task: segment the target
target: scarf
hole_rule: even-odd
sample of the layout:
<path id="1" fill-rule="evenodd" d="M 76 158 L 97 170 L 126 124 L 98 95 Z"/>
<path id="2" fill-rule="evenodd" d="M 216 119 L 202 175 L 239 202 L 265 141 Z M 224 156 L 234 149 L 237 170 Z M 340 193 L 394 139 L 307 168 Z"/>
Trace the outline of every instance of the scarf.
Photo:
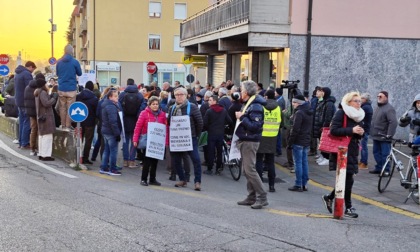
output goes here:
<path id="1" fill-rule="evenodd" d="M 341 103 L 341 105 L 346 115 L 350 118 L 357 122 L 359 122 L 363 120 L 365 116 L 365 114 L 364 110 L 360 108 L 358 109 L 355 108 L 346 104 L 343 100 Z"/>
<path id="2" fill-rule="evenodd" d="M 188 102 L 188 100 L 185 100 L 182 104 L 176 105 L 173 115 L 178 116 L 182 116 L 182 108 L 186 106 Z"/>

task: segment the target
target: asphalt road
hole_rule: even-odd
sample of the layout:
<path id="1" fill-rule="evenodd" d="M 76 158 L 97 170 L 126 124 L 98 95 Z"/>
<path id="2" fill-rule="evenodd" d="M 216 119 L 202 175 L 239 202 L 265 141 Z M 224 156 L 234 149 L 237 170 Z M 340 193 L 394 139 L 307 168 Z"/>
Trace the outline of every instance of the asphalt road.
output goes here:
<path id="1" fill-rule="evenodd" d="M 221 176 L 202 175 L 202 192 L 193 191 L 193 183 L 189 183 L 187 188 L 174 188 L 174 182 L 169 180 L 162 161 L 159 166 L 158 180 L 163 183 L 161 187 L 140 185 L 140 169 L 124 169 L 122 177 L 111 177 L 97 173 L 99 161 L 88 171 L 75 171 L 66 164 L 58 160 L 43 166 L 33 157 L 17 148 L 8 137 L 0 135 L 0 140 L 4 142 L 0 149 L 0 251 L 276 251 L 417 251 L 420 226 L 419 219 L 396 213 L 377 206 L 355 200 L 355 205 L 360 216 L 356 219 L 334 220 L 326 210 L 320 196 L 328 191 L 324 187 L 310 186 L 308 192 L 291 192 L 286 189 L 293 184 L 293 175 L 280 169 L 277 175 L 287 183 L 276 184 L 276 192 L 268 194 L 269 206 L 261 210 L 254 210 L 249 207 L 239 206 L 235 203 L 246 197 L 246 181 L 244 177 L 235 183 L 226 170 Z M 23 159 L 8 152 L 6 146 L 28 158 Z"/>

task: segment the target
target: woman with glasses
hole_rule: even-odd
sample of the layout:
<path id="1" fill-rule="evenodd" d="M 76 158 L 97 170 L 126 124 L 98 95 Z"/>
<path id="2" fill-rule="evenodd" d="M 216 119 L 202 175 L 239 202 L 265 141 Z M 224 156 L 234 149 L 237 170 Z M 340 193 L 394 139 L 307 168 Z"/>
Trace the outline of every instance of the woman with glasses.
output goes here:
<path id="1" fill-rule="evenodd" d="M 334 136 L 347 136 L 352 137 L 348 147 L 347 156 L 347 163 L 345 187 L 345 193 L 344 197 L 346 210 L 345 211 L 345 217 L 356 218 L 359 216 L 358 215 L 352 206 L 351 195 L 352 188 L 354 181 L 353 176 L 358 173 L 358 164 L 359 142 L 365 132 L 362 126 L 362 121 L 365 117 L 365 113 L 361 106 L 362 101 L 359 92 L 351 92 L 344 95 L 340 104 L 339 108 L 332 119 L 330 127 L 330 134 Z M 322 198 L 327 209 L 332 214 L 332 205 L 335 194 L 335 189 L 330 194 L 324 195 Z M 334 162 L 335 168 L 337 165 L 337 154 L 330 154 L 330 162 Z"/>

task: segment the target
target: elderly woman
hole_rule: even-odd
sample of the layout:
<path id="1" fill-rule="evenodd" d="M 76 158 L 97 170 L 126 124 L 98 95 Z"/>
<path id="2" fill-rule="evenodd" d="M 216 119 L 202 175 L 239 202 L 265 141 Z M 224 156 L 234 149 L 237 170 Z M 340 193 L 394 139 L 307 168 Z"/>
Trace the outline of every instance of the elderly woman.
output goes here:
<path id="1" fill-rule="evenodd" d="M 345 187 L 345 193 L 344 197 L 346 210 L 345 211 L 345 217 L 356 218 L 359 216 L 358 215 L 352 206 L 351 195 L 352 188 L 354 181 L 353 176 L 358 173 L 358 164 L 359 142 L 365 132 L 364 132 L 362 120 L 364 119 L 365 113 L 363 109 L 361 109 L 361 95 L 357 92 L 351 92 L 344 95 L 339 107 L 340 109 L 335 113 L 331 122 L 330 130 L 330 134 L 334 136 L 347 136 L 352 137 L 348 147 L 347 158 L 347 165 Z M 330 194 L 324 195 L 322 198 L 327 209 L 332 214 L 332 205 L 335 194 L 335 189 Z M 337 157 L 336 153 L 330 156 L 330 162 L 334 162 L 336 168 Z M 347 123 L 344 125 L 345 118 Z"/>

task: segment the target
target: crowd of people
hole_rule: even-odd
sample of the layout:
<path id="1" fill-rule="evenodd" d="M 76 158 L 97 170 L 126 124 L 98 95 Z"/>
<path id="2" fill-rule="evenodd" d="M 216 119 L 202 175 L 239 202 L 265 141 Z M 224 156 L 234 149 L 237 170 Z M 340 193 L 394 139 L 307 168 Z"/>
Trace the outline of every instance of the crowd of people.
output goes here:
<path id="1" fill-rule="evenodd" d="M 371 94 L 353 91 L 345 94 L 338 103 L 329 87 L 316 87 L 310 98 L 308 92 L 297 92 L 286 99 L 283 95 L 283 88 L 270 86 L 265 90 L 262 84 L 247 79 L 238 86 L 229 80 L 216 86 L 209 84 L 203 86 L 197 81 L 191 86 L 183 86 L 178 80 L 172 85 L 166 81 L 160 88 L 157 83 L 135 85 L 135 80 L 128 78 L 124 89 L 108 86 L 100 93 L 99 84 L 88 81 L 80 91 L 76 80 L 82 73 L 79 63 L 72 57 L 73 47 L 66 46 L 64 55 L 57 63 L 58 85 L 54 78 L 47 83 L 42 72 L 32 76 L 36 67 L 31 61 L 17 67 L 15 74 L 3 92 L 6 99 L 14 100 L 18 109 L 19 131 L 17 142 L 20 148 L 30 150 L 30 155 L 37 155 L 41 161 L 52 161 L 52 143 L 55 130 L 72 131 L 73 127 L 67 112 L 70 105 L 77 100 L 84 103 L 89 111 L 87 119 L 81 123 L 84 147 L 82 162 L 87 165 L 93 165 L 99 154 L 102 160 L 98 172 L 114 176 L 120 175 L 123 168 L 133 169 L 142 166 L 141 185 L 161 186 L 156 174 L 158 160 L 165 160 L 170 180 L 177 181 L 174 187 L 186 187 L 190 181 L 191 161 L 194 174 L 194 191 L 202 190 L 202 175 L 220 174 L 223 170 L 221 151 L 225 134 L 234 135 L 232 146 L 240 153 L 243 173 L 247 180 L 247 195 L 245 199 L 236 203 L 258 209 L 268 205 L 267 194 L 262 182 L 264 170 L 268 171 L 268 192 L 275 192 L 275 156 L 282 156 L 283 143 L 287 154 L 287 162 L 282 164 L 295 174 L 296 179 L 290 191 L 303 192 L 308 190 L 309 171 L 308 158 L 314 156 L 319 166 L 328 166 L 331 171 L 337 169 L 337 154 L 317 151 L 323 127 L 329 127 L 331 135 L 352 137 L 348 149 L 345 189 L 345 215 L 354 218 L 358 216 L 352 204 L 351 193 L 355 175 L 359 169 L 368 169 L 368 138 L 373 139 L 373 155 L 376 163 L 369 172 L 373 174 L 380 174 L 391 147 L 391 138 L 395 134 L 398 124 L 403 127 L 410 126 L 410 142 L 419 141 L 420 129 L 420 93 L 415 98 L 411 108 L 398 119 L 394 108 L 389 102 L 388 91 L 380 91 L 377 95 L 377 106 L 373 110 Z M 327 209 L 331 213 L 335 191 L 321 197 Z M 198 140 L 204 131 L 207 136 L 207 144 L 203 145 L 204 159 L 201 163 Z M 119 144 L 122 139 L 123 167 L 118 166 Z M 164 128 L 161 138 L 156 138 L 150 134 Z"/>

